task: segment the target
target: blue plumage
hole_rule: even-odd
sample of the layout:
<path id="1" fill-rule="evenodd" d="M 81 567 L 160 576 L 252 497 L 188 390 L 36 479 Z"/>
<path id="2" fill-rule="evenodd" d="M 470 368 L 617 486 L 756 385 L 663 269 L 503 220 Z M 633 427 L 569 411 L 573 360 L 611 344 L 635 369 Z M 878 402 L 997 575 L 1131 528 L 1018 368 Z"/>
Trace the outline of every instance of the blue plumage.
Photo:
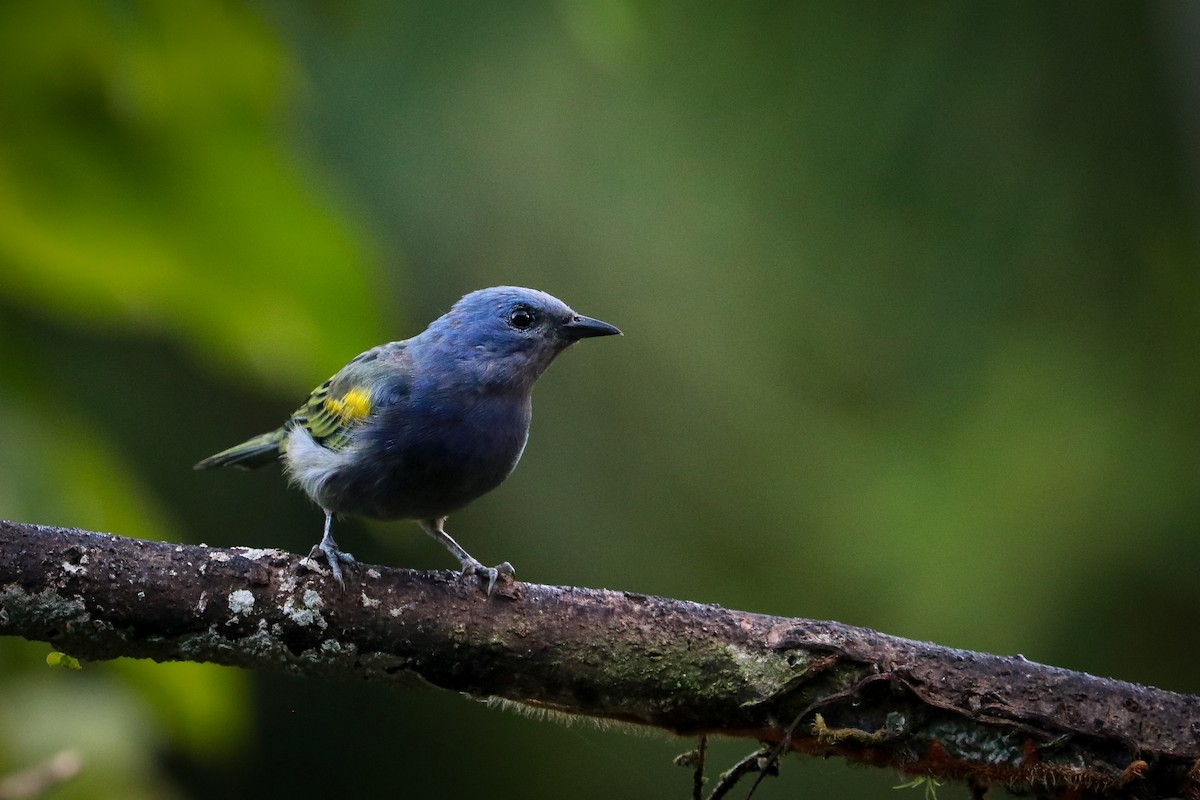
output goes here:
<path id="1" fill-rule="evenodd" d="M 534 289 L 496 287 L 469 293 L 417 337 L 372 348 L 357 357 L 315 390 L 285 425 L 199 462 L 196 469 L 225 465 L 255 467 L 282 457 L 289 477 L 326 511 L 325 535 L 312 553 L 323 553 L 339 583 L 344 584 L 339 563 L 354 563 L 350 555 L 339 550 L 330 533 L 332 516 L 339 513 L 386 519 L 415 519 L 458 558 L 464 574 L 486 578 L 489 593 L 499 574 L 512 574 L 511 564 L 485 569 L 442 529 L 446 516 L 499 485 L 515 467 L 526 445 L 531 415 L 531 391 L 537 379 L 559 353 L 580 339 L 621 333 L 616 327 L 576 313 L 556 298 Z"/>

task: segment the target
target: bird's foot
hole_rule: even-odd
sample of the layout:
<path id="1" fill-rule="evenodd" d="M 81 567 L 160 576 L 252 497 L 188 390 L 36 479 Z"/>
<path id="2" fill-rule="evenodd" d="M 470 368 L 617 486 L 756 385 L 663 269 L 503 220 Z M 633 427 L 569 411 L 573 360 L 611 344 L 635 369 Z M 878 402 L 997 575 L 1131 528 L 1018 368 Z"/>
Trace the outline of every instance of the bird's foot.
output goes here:
<path id="1" fill-rule="evenodd" d="M 311 548 L 308 559 L 314 559 L 323 558 L 329 565 L 332 575 L 344 592 L 345 586 L 341 565 L 353 566 L 357 563 L 355 558 L 350 554 L 341 550 L 330 540 L 324 540 Z"/>
<path id="2" fill-rule="evenodd" d="M 484 589 L 484 579 L 486 579 L 486 595 L 490 596 L 499 578 L 506 582 L 515 580 L 515 570 L 509 562 L 505 561 L 495 567 L 486 567 L 474 558 L 463 562 L 461 575 L 465 580 L 473 576 L 478 578 L 480 587 Z"/>

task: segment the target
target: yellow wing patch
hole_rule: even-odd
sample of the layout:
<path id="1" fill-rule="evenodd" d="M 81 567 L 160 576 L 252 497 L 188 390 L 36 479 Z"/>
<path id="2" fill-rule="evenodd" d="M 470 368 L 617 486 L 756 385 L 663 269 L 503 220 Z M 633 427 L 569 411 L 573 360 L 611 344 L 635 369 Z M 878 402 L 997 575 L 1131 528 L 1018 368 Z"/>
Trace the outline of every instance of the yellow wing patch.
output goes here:
<path id="1" fill-rule="evenodd" d="M 340 398 L 326 397 L 323 402 L 324 409 L 330 414 L 339 418 L 343 424 L 352 424 L 365 418 L 369 415 L 371 408 L 370 394 L 368 390 L 361 388 L 353 388 Z"/>
<path id="2" fill-rule="evenodd" d="M 292 424 L 304 427 L 318 443 L 329 449 L 338 451 L 350 443 L 352 431 L 368 418 L 372 410 L 370 389 L 360 387 L 352 388 L 339 397 L 332 397 L 328 394 L 333 378 L 315 389 L 306 403 L 292 415 Z"/>

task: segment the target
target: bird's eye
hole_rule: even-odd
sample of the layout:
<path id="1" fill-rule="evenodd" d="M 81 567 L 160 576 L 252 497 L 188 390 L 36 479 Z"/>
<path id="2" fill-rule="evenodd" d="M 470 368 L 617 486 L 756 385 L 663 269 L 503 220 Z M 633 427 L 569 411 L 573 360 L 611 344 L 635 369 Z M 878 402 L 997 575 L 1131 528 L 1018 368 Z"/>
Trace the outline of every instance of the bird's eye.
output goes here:
<path id="1" fill-rule="evenodd" d="M 518 306 L 511 311 L 509 315 L 509 322 L 514 327 L 522 330 L 530 328 L 534 324 L 535 318 L 533 312 L 529 308 L 522 306 Z"/>

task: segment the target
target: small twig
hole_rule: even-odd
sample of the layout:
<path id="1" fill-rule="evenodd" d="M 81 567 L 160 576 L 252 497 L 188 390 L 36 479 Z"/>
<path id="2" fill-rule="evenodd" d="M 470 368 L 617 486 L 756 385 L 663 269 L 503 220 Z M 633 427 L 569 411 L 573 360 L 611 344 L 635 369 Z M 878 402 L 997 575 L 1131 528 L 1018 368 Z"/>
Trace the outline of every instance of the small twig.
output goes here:
<path id="1" fill-rule="evenodd" d="M 794 736 L 802 720 L 809 714 L 817 709 L 835 702 L 853 697 L 859 693 L 864 686 L 878 681 L 891 679 L 891 673 L 874 673 L 867 676 L 843 690 L 821 698 L 811 703 L 799 713 L 785 731 L 783 737 L 778 744 L 771 748 L 767 757 L 768 761 L 751 787 L 747 800 L 752 796 L 766 775 L 778 773 L 778 763 L 784 752 L 790 749 Z"/>
<path id="2" fill-rule="evenodd" d="M 707 734 L 701 734 L 697 748 L 676 756 L 673 761 L 676 766 L 693 768 L 693 800 L 702 800 L 702 789 L 704 781 L 704 773 L 707 742 Z"/>
<path id="3" fill-rule="evenodd" d="M 761 771 L 767 767 L 768 748 L 764 746 L 744 758 L 728 770 L 720 775 L 714 787 L 707 800 L 722 800 L 741 778 L 748 774 Z"/>

